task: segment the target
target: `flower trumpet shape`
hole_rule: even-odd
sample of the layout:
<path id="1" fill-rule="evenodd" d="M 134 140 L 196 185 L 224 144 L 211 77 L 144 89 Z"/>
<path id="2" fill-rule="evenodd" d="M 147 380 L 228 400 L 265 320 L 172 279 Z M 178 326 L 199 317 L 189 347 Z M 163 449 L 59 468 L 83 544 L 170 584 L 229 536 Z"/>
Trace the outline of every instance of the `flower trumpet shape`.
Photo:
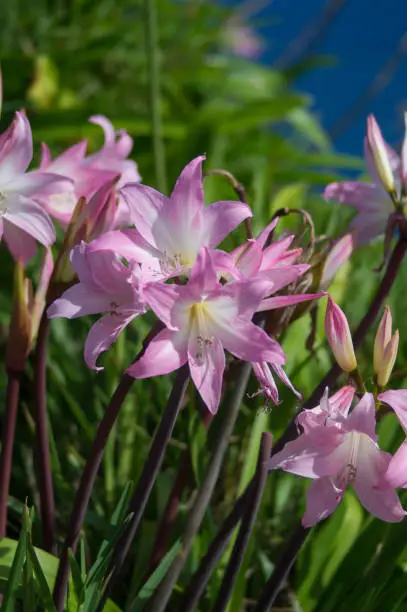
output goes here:
<path id="1" fill-rule="evenodd" d="M 223 285 L 219 282 L 209 250 L 204 247 L 200 250 L 187 284 L 182 286 L 160 283 L 147 284 L 144 289 L 144 296 L 148 304 L 166 326 L 151 342 L 143 356 L 129 368 L 128 374 L 136 378 L 146 378 L 171 372 L 188 362 L 192 379 L 210 412 L 215 413 L 219 405 L 225 362 L 224 348 L 239 359 L 247 361 L 267 361 L 281 365 L 285 363 L 285 356 L 279 344 L 251 321 L 263 295 L 271 291 L 270 281 L 239 282 Z"/>
<path id="2" fill-rule="evenodd" d="M 170 276 L 176 272 L 186 274 L 194 264 L 199 250 L 202 246 L 214 248 L 234 229 L 245 219 L 252 216 L 250 208 L 245 203 L 230 201 L 218 202 L 208 206 L 204 206 L 202 179 L 202 164 L 204 156 L 194 159 L 185 167 L 178 179 L 170 198 L 168 198 L 152 188 L 141 184 L 127 184 L 119 192 L 127 202 L 132 212 L 132 219 L 141 238 L 140 247 L 144 248 L 146 242 L 149 250 L 160 261 L 162 269 Z"/>
<path id="3" fill-rule="evenodd" d="M 305 432 L 295 440 L 286 444 L 283 450 L 269 460 L 268 465 L 270 469 L 280 468 L 288 472 L 313 479 L 306 496 L 306 509 L 302 522 L 305 527 L 309 527 L 324 519 L 332 513 L 341 501 L 348 487 L 352 486 L 363 506 L 373 515 L 387 522 L 399 522 L 404 518 L 405 514 L 394 488 L 385 476 L 392 456 L 382 451 L 377 446 L 375 431 L 376 421 L 374 396 L 367 392 L 351 413 L 347 415 L 347 409 L 338 410 L 321 405 L 323 422 L 306 422 Z M 343 402 L 342 408 L 348 403 L 348 396 Z"/>

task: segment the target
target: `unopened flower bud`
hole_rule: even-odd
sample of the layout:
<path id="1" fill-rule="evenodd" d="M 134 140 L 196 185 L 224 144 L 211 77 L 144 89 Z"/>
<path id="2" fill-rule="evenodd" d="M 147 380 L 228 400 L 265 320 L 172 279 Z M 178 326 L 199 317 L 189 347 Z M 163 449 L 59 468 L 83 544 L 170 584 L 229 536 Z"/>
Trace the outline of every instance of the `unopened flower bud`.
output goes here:
<path id="1" fill-rule="evenodd" d="M 344 372 L 353 372 L 357 367 L 357 363 L 354 351 L 353 343 L 347 319 L 344 313 L 339 306 L 335 303 L 331 297 L 328 297 L 328 301 L 325 318 L 325 330 L 331 349 L 338 364 Z"/>
<path id="2" fill-rule="evenodd" d="M 386 191 L 394 196 L 396 193 L 395 181 L 387 147 L 382 135 L 381 131 L 373 115 L 369 115 L 367 119 L 367 141 L 369 152 L 371 153 L 375 167 L 381 183 Z"/>
<path id="3" fill-rule="evenodd" d="M 21 261 L 16 261 L 14 269 L 13 306 L 9 334 L 6 353 L 6 362 L 7 368 L 20 372 L 24 369 L 24 364 L 30 350 L 31 342 L 30 320 L 29 307 L 29 300 L 31 288 L 30 283 L 25 277 L 24 267 Z"/>
<path id="4" fill-rule="evenodd" d="M 397 354 L 399 342 L 399 334 L 397 329 L 392 337 L 392 318 L 390 309 L 387 305 L 385 311 L 378 328 L 374 345 L 374 369 L 378 386 L 383 387 L 387 384 L 394 366 L 395 361 Z"/>

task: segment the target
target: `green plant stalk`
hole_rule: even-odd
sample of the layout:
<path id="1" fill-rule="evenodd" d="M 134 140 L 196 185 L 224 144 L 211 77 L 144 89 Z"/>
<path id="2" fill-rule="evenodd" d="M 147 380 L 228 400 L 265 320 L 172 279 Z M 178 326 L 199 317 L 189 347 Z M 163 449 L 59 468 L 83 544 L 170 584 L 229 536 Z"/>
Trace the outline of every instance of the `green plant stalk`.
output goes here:
<path id="1" fill-rule="evenodd" d="M 155 0 L 145 0 L 146 26 L 146 51 L 148 70 L 150 93 L 151 120 L 153 147 L 153 153 L 156 182 L 158 188 L 163 194 L 167 193 L 166 163 L 160 105 L 160 63 L 158 41 L 157 13 Z"/>

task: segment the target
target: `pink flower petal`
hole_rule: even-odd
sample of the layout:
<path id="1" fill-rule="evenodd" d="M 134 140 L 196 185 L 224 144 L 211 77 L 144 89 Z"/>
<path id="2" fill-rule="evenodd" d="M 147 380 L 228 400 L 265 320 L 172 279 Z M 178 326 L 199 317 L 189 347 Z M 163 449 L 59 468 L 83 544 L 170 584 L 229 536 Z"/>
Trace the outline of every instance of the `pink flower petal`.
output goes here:
<path id="1" fill-rule="evenodd" d="M 129 375 L 135 378 L 147 378 L 159 375 L 167 374 L 179 368 L 187 362 L 187 354 L 188 336 L 179 332 L 175 332 L 168 329 L 164 329 L 151 341 L 142 357 L 133 364 L 127 371 Z"/>
<path id="2" fill-rule="evenodd" d="M 4 215 L 4 220 L 18 227 L 26 232 L 42 244 L 47 247 L 51 246 L 54 242 L 56 237 L 54 227 L 51 220 L 46 212 L 35 202 L 23 196 L 12 195 L 7 198 L 8 209 Z"/>
<path id="3" fill-rule="evenodd" d="M 188 348 L 188 358 L 191 377 L 204 402 L 212 414 L 216 413 L 219 405 L 222 388 L 223 375 L 225 367 L 225 355 L 222 345 L 217 338 L 214 338 L 208 347 L 200 345 L 197 337 L 192 334 Z"/>
<path id="4" fill-rule="evenodd" d="M 165 212 L 176 223 L 178 222 L 183 224 L 184 220 L 192 219 L 201 209 L 204 202 L 204 198 L 202 180 L 202 163 L 205 159 L 205 154 L 194 159 L 188 164 L 184 168 L 178 178 L 170 197 L 171 205 Z"/>
<path id="5" fill-rule="evenodd" d="M 306 511 L 302 518 L 302 524 L 306 529 L 313 526 L 333 513 L 341 500 L 341 496 L 338 493 L 329 477 L 322 477 L 312 482 L 309 486 L 306 493 Z"/>
<path id="6" fill-rule="evenodd" d="M 130 262 L 134 262 L 152 264 L 152 257 L 159 258 L 160 252 L 152 247 L 149 243 L 144 240 L 137 230 L 133 229 L 125 229 L 123 230 L 114 230 L 105 233 L 91 242 L 88 247 L 89 252 L 98 251 L 113 251 Z"/>
<path id="7" fill-rule="evenodd" d="M 86 340 L 84 350 L 85 361 L 89 368 L 99 371 L 105 368 L 96 365 L 97 359 L 101 353 L 109 349 L 111 345 L 115 342 L 120 334 L 127 325 L 133 320 L 135 315 L 129 316 L 118 315 L 114 313 L 109 313 L 101 318 L 91 327 Z"/>
<path id="8" fill-rule="evenodd" d="M 64 192 L 73 192 L 73 181 L 61 175 L 39 171 L 35 171 L 29 173 L 21 174 L 14 178 L 7 186 L 7 192 L 14 192 L 18 195 L 22 195 L 28 197 L 57 194 Z"/>
<path id="9" fill-rule="evenodd" d="M 187 312 L 184 319 L 182 316 L 182 297 L 185 292 L 184 287 L 157 282 L 146 285 L 144 289 L 144 297 L 149 306 L 160 320 L 164 322 L 167 327 L 172 330 L 177 330 L 184 326 L 188 326 Z"/>
<path id="10" fill-rule="evenodd" d="M 395 454 L 390 461 L 385 475 L 385 479 L 389 484 L 391 486 L 395 488 L 407 488 L 407 439 L 400 446 Z"/>
<path id="11" fill-rule="evenodd" d="M 152 246 L 161 249 L 157 242 L 157 226 L 163 225 L 163 210 L 168 204 L 168 199 L 163 195 L 154 189 L 145 185 L 133 183 L 125 185 L 120 191 L 120 193 L 128 204 L 131 210 L 133 221 L 137 229 L 145 240 Z"/>
<path id="12" fill-rule="evenodd" d="M 10 223 L 5 218 L 4 223 L 4 238 L 11 253 L 14 259 L 22 261 L 23 265 L 26 265 L 28 261 L 36 255 L 37 249 L 37 245 L 34 238 L 18 227 Z"/>
<path id="13" fill-rule="evenodd" d="M 365 393 L 360 401 L 350 414 L 346 423 L 348 430 L 355 430 L 365 434 L 374 440 L 376 440 L 375 427 L 376 429 L 376 410 L 374 398 L 371 393 Z"/>
<path id="14" fill-rule="evenodd" d="M 401 389 L 399 390 L 392 390 L 386 391 L 378 395 L 378 399 L 382 402 L 386 403 L 393 409 L 396 414 L 398 419 L 405 431 L 407 431 L 407 389 Z"/>
<path id="15" fill-rule="evenodd" d="M 234 265 L 244 278 L 249 278 L 258 272 L 262 263 L 263 253 L 257 241 L 253 240 L 249 240 L 241 245 L 229 254 L 228 254 L 234 261 Z"/>
<path id="16" fill-rule="evenodd" d="M 325 291 L 315 294 L 295 295 L 270 297 L 263 300 L 262 301 L 257 309 L 257 312 L 260 312 L 272 310 L 284 307 L 291 305 L 313 300 L 313 299 L 317 299 L 326 295 Z"/>
<path id="17" fill-rule="evenodd" d="M 318 478 L 321 474 L 315 471 L 315 464 L 316 458 L 325 458 L 330 449 L 322 449 L 312 443 L 308 436 L 304 434 L 294 440 L 286 444 L 282 450 L 274 455 L 266 462 L 265 466 L 269 469 L 282 469 L 287 472 L 295 474 L 299 476 L 311 478 Z"/>
<path id="18" fill-rule="evenodd" d="M 203 233 L 205 237 L 204 245 L 214 248 L 222 242 L 224 238 L 246 219 L 253 216 L 250 207 L 244 203 L 232 201 L 222 201 L 203 208 L 202 213 L 202 217 Z"/>
<path id="19" fill-rule="evenodd" d="M 342 204 L 350 205 L 356 207 L 358 210 L 371 212 L 376 211 L 382 211 L 385 206 L 388 198 L 391 207 L 391 202 L 384 192 L 382 188 L 370 183 L 351 181 L 353 182 L 332 183 L 327 186 L 322 197 L 329 200 L 334 199 L 338 201 Z"/>
<path id="20" fill-rule="evenodd" d="M 32 159 L 33 149 L 31 128 L 28 120 L 26 116 L 23 112 L 17 112 L 12 123 L 0 139 L 0 185 L 5 185 L 15 177 L 25 172 Z"/>
<path id="21" fill-rule="evenodd" d="M 92 314 L 97 314 L 111 309 L 111 297 L 98 291 L 83 283 L 78 283 L 66 290 L 61 297 L 54 301 L 47 309 L 47 314 L 49 318 L 53 318 L 62 317 L 70 319 Z"/>
<path id="22" fill-rule="evenodd" d="M 344 417 L 347 417 L 350 408 L 356 391 L 354 387 L 350 385 L 347 385 L 338 390 L 334 395 L 329 398 L 329 402 L 333 413 L 337 412 Z"/>
<path id="23" fill-rule="evenodd" d="M 251 322 L 241 318 L 237 318 L 228 325 L 215 322 L 216 335 L 221 341 L 225 348 L 239 359 L 246 361 L 253 362 L 265 361 L 278 364 L 284 364 L 286 360 L 285 355 L 280 345 L 262 330 Z"/>
<path id="24" fill-rule="evenodd" d="M 391 456 L 380 451 L 375 442 L 368 436 L 363 436 L 359 444 L 363 448 L 359 448 L 358 459 L 358 467 L 354 487 L 361 503 L 370 513 L 387 522 L 398 522 L 404 519 L 405 513 L 394 489 L 390 487 L 386 488 L 379 486 L 382 482 L 382 477 L 386 473 L 390 460 Z"/>

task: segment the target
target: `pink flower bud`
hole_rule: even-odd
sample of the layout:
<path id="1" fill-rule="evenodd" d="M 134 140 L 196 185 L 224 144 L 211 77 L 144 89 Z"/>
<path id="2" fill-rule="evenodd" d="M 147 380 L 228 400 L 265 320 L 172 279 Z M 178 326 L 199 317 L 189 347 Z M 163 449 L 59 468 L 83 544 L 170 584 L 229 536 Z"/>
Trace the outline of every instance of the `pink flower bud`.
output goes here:
<path id="1" fill-rule="evenodd" d="M 335 303 L 331 297 L 328 297 L 328 301 L 325 318 L 325 331 L 332 351 L 337 362 L 343 371 L 348 372 L 352 372 L 357 368 L 357 364 L 351 335 L 348 323 L 345 315 L 339 306 Z"/>
<path id="2" fill-rule="evenodd" d="M 30 282 L 25 278 L 24 267 L 21 261 L 16 261 L 14 271 L 14 285 L 13 306 L 8 340 L 6 354 L 6 367 L 19 372 L 23 371 L 26 358 L 30 350 L 31 342 L 30 320 L 29 307 L 29 299 L 31 287 Z"/>
<path id="3" fill-rule="evenodd" d="M 375 167 L 379 177 L 380 181 L 387 192 L 394 194 L 396 191 L 395 182 L 392 168 L 388 153 L 387 146 L 384 140 L 380 129 L 373 115 L 369 115 L 367 119 L 367 140 L 368 148 L 372 156 Z"/>
<path id="4" fill-rule="evenodd" d="M 374 369 L 376 376 L 377 383 L 380 387 L 384 387 L 388 383 L 395 361 L 397 355 L 399 340 L 399 336 L 398 329 L 392 337 L 392 318 L 390 309 L 387 305 L 385 311 L 378 328 L 374 345 Z"/>

